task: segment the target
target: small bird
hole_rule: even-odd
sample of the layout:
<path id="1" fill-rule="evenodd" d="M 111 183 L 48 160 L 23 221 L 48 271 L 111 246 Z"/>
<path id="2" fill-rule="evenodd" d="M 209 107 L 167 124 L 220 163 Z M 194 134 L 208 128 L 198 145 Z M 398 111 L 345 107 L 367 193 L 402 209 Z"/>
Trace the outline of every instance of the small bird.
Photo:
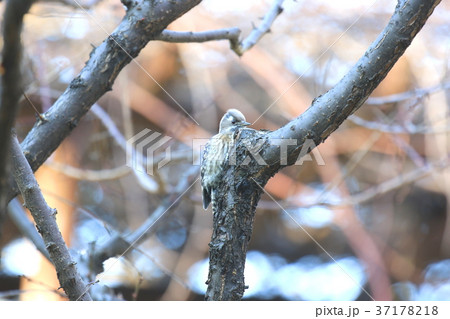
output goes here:
<path id="1" fill-rule="evenodd" d="M 214 200 L 214 190 L 221 178 L 221 176 L 223 165 L 227 160 L 238 133 L 241 128 L 250 125 L 246 120 L 243 114 L 239 111 L 235 109 L 229 109 L 224 115 L 220 121 L 219 132 L 210 139 L 206 145 L 203 155 L 201 169 L 203 204 L 204 209 L 207 209 L 211 201 Z"/>

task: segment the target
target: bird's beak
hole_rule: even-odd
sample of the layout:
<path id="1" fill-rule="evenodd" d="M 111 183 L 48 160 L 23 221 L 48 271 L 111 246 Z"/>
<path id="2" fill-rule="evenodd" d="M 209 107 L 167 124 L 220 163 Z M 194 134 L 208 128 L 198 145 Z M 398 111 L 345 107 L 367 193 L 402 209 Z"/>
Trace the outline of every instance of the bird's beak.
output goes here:
<path id="1" fill-rule="evenodd" d="M 244 121 L 240 123 L 242 124 L 240 125 L 244 126 L 248 126 L 252 124 L 251 123 Z"/>

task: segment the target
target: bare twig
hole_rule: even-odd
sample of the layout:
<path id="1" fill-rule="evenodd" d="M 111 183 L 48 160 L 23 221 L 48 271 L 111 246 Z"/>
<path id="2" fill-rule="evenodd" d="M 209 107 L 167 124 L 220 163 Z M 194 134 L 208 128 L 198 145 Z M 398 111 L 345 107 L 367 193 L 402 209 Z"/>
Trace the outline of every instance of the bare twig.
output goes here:
<path id="1" fill-rule="evenodd" d="M 180 176 L 180 180 L 174 192 L 166 196 L 162 201 L 158 208 L 144 221 L 140 227 L 127 236 L 117 235 L 113 237 L 107 242 L 97 249 L 92 257 L 90 263 L 95 273 L 102 272 L 102 265 L 104 260 L 117 255 L 122 255 L 131 248 L 133 248 L 151 235 L 156 231 L 156 223 L 162 221 L 162 217 L 170 216 L 169 212 L 173 210 L 181 201 L 181 197 L 193 186 L 193 178 L 198 175 L 199 166 L 193 166 L 184 176 Z"/>
<path id="2" fill-rule="evenodd" d="M 161 160 L 165 158 L 165 154 L 160 155 L 156 154 L 151 158 L 148 158 L 143 154 L 137 152 L 133 155 L 136 156 L 135 167 L 128 167 L 129 172 L 133 172 L 140 186 L 146 191 L 150 193 L 161 192 L 165 187 L 165 183 L 162 178 L 158 173 L 157 167 Z M 127 152 L 127 141 L 115 124 L 111 117 L 101 107 L 96 104 L 94 104 L 91 109 L 92 113 L 99 119 L 106 128 L 117 144 L 123 151 Z M 170 160 L 170 164 L 178 163 L 179 162 L 192 160 L 192 152 L 181 151 L 175 152 L 171 152 Z M 143 174 L 151 164 L 153 167 L 153 178 L 147 174 Z M 74 174 L 74 179 L 77 178 L 75 175 L 83 176 L 79 174 Z M 156 186 L 156 181 L 160 185 Z M 72 172 L 77 173 L 74 169 Z M 95 177 L 94 173 L 91 177 Z"/>
<path id="3" fill-rule="evenodd" d="M 24 97 L 27 101 L 31 107 L 35 112 L 35 113 L 39 118 L 40 120 L 44 122 L 46 121 L 45 119 L 38 110 L 34 104 L 25 92 L 22 92 L 22 93 Z"/>
<path id="4" fill-rule="evenodd" d="M 239 55 L 241 55 L 246 51 L 253 47 L 266 33 L 270 32 L 271 26 L 279 14 L 283 12 L 282 4 L 285 0 L 275 0 L 273 4 L 267 13 L 264 17 L 261 23 L 257 28 L 253 29 L 249 36 L 243 40 L 240 44 L 238 48 L 233 50 Z"/>
<path id="5" fill-rule="evenodd" d="M 406 155 L 408 155 L 409 159 L 418 167 L 422 167 L 426 165 L 426 161 L 425 160 L 410 144 L 406 142 L 397 135 L 389 135 L 390 139 L 401 149 L 403 150 Z"/>
<path id="6" fill-rule="evenodd" d="M 202 0 L 188 0 L 180 2 L 164 1 L 155 2 L 145 1 L 128 1 L 128 9 L 125 16 L 119 26 L 90 54 L 90 58 L 81 72 L 71 83 L 65 91 L 44 115 L 48 122 L 43 123 L 39 121 L 28 134 L 23 143 L 23 151 L 33 171 L 40 167 L 43 163 L 72 131 L 90 108 L 103 94 L 110 90 L 118 74 L 133 58 L 137 56 L 142 48 L 172 22 L 198 4 Z M 7 194 L 7 201 L 17 194 L 17 187 L 11 182 Z"/>
<path id="7" fill-rule="evenodd" d="M 91 300 L 90 295 L 85 291 L 86 286 L 78 272 L 71 256 L 57 225 L 55 217 L 57 211 L 48 206 L 41 192 L 38 184 L 30 167 L 23 153 L 15 135 L 12 139 L 11 152 L 13 172 L 14 177 L 25 202 L 26 207 L 30 210 L 37 227 L 41 234 L 52 261 L 55 267 L 60 284 L 68 296 L 69 300 Z"/>
<path id="8" fill-rule="evenodd" d="M 178 43 L 201 42 L 213 41 L 220 40 L 229 40 L 231 44 L 231 48 L 239 45 L 239 38 L 241 31 L 239 28 L 228 28 L 222 29 L 198 32 L 184 32 L 168 30 L 164 30 L 161 34 L 156 37 L 155 40 Z"/>
<path id="9" fill-rule="evenodd" d="M 53 289 L 30 289 L 28 290 L 14 290 L 4 291 L 0 292 L 0 298 L 2 301 L 6 299 L 15 297 L 19 297 L 22 295 L 29 293 L 44 292 L 51 292 L 61 297 L 67 297 Z"/>
<path id="10" fill-rule="evenodd" d="M 7 209 L 9 218 L 10 218 L 22 234 L 31 241 L 40 252 L 51 262 L 50 256 L 47 250 L 44 242 L 42 238 L 37 231 L 35 226 L 29 219 L 22 206 L 17 199 L 13 199 L 9 204 Z"/>
<path id="11" fill-rule="evenodd" d="M 78 180 L 97 181 L 114 180 L 125 176 L 131 173 L 131 169 L 126 166 L 121 166 L 116 168 L 108 169 L 94 170 L 86 169 L 82 169 L 68 165 L 52 161 L 51 161 L 44 164 L 55 170 L 64 174 L 65 175 Z"/>
<path id="12" fill-rule="evenodd" d="M 331 201 L 325 199 L 318 194 L 317 199 L 313 199 L 309 201 L 302 202 L 301 207 L 304 208 L 323 205 L 323 206 L 332 207 L 351 206 L 363 204 L 376 198 L 382 195 L 400 188 L 403 186 L 411 184 L 425 178 L 434 172 L 440 170 L 445 169 L 450 163 L 450 159 L 445 159 L 429 163 L 405 173 L 401 173 L 394 177 L 358 193 L 352 194 L 349 197 Z M 298 202 L 293 205 L 289 203 L 285 204 L 287 208 L 298 208 Z M 267 209 L 277 210 L 277 206 L 268 204 L 266 204 Z"/>
<path id="13" fill-rule="evenodd" d="M 197 176 L 199 171 L 199 166 L 194 166 L 186 172 L 187 173 L 180 177 L 179 182 L 175 189 L 175 191 L 167 196 L 162 202 L 161 204 L 145 222 L 135 231 L 127 237 L 128 241 L 133 242 L 137 242 L 143 240 L 149 236 L 154 233 L 155 229 L 153 227 L 157 221 L 161 221 L 161 218 L 164 214 L 166 217 L 170 214 L 166 214 L 169 208 L 172 209 L 176 207 L 181 201 L 179 200 L 182 195 L 192 186 L 193 178 Z"/>
<path id="14" fill-rule="evenodd" d="M 148 175 L 143 172 L 146 172 L 145 164 L 148 163 L 146 158 L 141 154 L 136 152 L 136 167 L 130 167 L 132 170 L 138 182 L 142 188 L 148 192 L 153 193 L 160 191 L 160 186 L 155 179 Z M 111 117 L 101 107 L 96 104 L 94 104 L 91 109 L 91 111 L 102 123 L 105 126 L 109 133 L 114 139 L 119 147 L 126 151 L 127 147 L 127 142 L 125 138 L 115 124 Z M 157 173 L 157 170 L 154 171 Z"/>
<path id="15" fill-rule="evenodd" d="M 41 291 L 43 291 L 52 292 L 63 298 L 67 298 L 67 297 L 64 293 L 57 290 L 53 287 L 41 281 L 29 277 L 24 275 L 19 275 L 20 278 L 39 286 L 40 286 L 46 289 Z M 36 291 L 34 289 L 30 291 Z M 26 290 L 29 291 L 31 290 Z M 42 290 L 37 290 L 40 291 Z"/>
<path id="16" fill-rule="evenodd" d="M 395 103 L 403 101 L 414 98 L 421 99 L 439 91 L 444 90 L 450 90 L 450 82 L 445 82 L 447 83 L 442 83 L 437 85 L 426 88 L 420 89 L 415 89 L 410 91 L 399 93 L 378 97 L 371 97 L 367 99 L 366 104 L 369 105 L 383 105 L 389 103 Z"/>
<path id="17" fill-rule="evenodd" d="M 420 125 L 408 125 L 404 126 L 396 124 L 384 123 L 373 121 L 369 121 L 357 116 L 353 114 L 347 119 L 350 121 L 362 127 L 372 130 L 386 133 L 397 134 L 428 134 L 445 133 L 450 131 L 450 127 L 444 126 L 437 128 L 432 128 L 428 125 L 418 126 Z"/>
<path id="18" fill-rule="evenodd" d="M 245 291 L 244 270 L 247 248 L 252 233 L 255 210 L 264 186 L 273 175 L 286 165 L 293 165 L 297 160 L 306 142 L 313 142 L 314 147 L 320 144 L 332 133 L 354 112 L 361 107 L 371 93 L 385 77 L 423 26 L 441 0 L 399 0 L 389 23 L 351 70 L 329 91 L 315 99 L 310 107 L 300 116 L 273 132 L 263 132 L 247 129 L 242 129 L 234 147 L 235 165 L 226 165 L 221 172 L 221 179 L 215 189 L 216 195 L 213 211 L 213 232 L 210 244 L 210 260 L 206 300 L 240 300 Z M 246 145 L 262 145 L 259 162 L 255 157 L 244 165 L 240 165 L 240 160 L 244 161 L 250 158 Z M 282 152 L 288 156 L 281 155 L 280 140 L 297 142 L 288 145 Z M 377 189 L 377 193 L 385 191 Z M 280 163 L 287 158 L 286 162 Z"/>
<path id="19" fill-rule="evenodd" d="M 218 40 L 229 40 L 231 49 L 238 55 L 241 56 L 248 50 L 252 48 L 265 34 L 270 32 L 270 28 L 279 14 L 283 12 L 282 4 L 285 0 L 275 0 L 273 4 L 264 17 L 260 25 L 252 30 L 248 37 L 241 41 L 239 39 L 241 30 L 237 28 L 230 28 L 198 32 L 182 32 L 167 30 L 165 30 L 154 39 L 162 41 L 180 43 L 195 42 L 204 42 Z"/>
<path id="20" fill-rule="evenodd" d="M 103 0 L 76 0 L 78 1 L 70 0 L 39 0 L 39 2 L 56 3 L 58 3 L 76 8 L 81 8 L 79 7 L 86 8 L 90 8 L 102 1 Z"/>
<path id="21" fill-rule="evenodd" d="M 34 0 L 8 0 L 6 5 L 3 22 L 3 45 L 2 60 L 0 68 L 1 81 L 0 108 L 0 218 L 2 215 L 7 203 L 6 191 L 8 180 L 6 176 L 11 132 L 16 114 L 17 105 L 21 95 L 22 89 L 20 66 L 22 53 L 21 38 L 21 33 L 23 21 L 23 17 L 28 11 Z"/>
<path id="22" fill-rule="evenodd" d="M 407 173 L 397 176 L 385 182 L 381 183 L 366 190 L 357 194 L 352 195 L 351 198 L 345 201 L 345 205 L 354 205 L 364 203 L 390 191 L 400 188 L 401 186 L 410 184 L 427 176 L 434 172 L 436 170 L 442 169 L 448 167 L 449 163 L 448 159 L 447 159 L 433 163 L 425 165 Z"/>
<path id="23" fill-rule="evenodd" d="M 288 165 L 295 163 L 305 141 L 309 139 L 313 141 L 315 145 L 319 145 L 333 132 L 353 113 L 362 106 L 368 97 L 388 73 L 405 51 L 432 13 L 435 7 L 439 4 L 441 0 L 435 0 L 424 2 L 417 0 L 400 0 L 388 24 L 378 37 L 345 76 L 329 91 L 313 100 L 312 105 L 304 113 L 281 128 L 268 134 L 269 139 L 290 138 L 297 141 L 296 145 L 287 147 L 288 157 Z M 265 149 L 264 160 L 269 163 L 279 162 L 279 148 L 276 144 Z M 277 170 L 281 169 L 275 165 L 267 170 Z"/>

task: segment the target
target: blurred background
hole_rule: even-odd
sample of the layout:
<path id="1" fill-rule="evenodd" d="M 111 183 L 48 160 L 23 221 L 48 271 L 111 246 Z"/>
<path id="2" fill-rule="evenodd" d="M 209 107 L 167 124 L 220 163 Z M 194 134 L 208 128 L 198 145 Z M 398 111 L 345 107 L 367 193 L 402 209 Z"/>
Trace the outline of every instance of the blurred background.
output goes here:
<path id="1" fill-rule="evenodd" d="M 111 92 L 104 95 L 36 174 L 48 204 L 58 210 L 57 219 L 64 237 L 78 263 L 79 271 L 92 283 L 91 296 L 98 300 L 203 300 L 208 268 L 208 245 L 212 230 L 212 214 L 201 207 L 196 140 L 208 138 L 217 132 L 219 119 L 229 107 L 241 110 L 255 129 L 274 130 L 301 114 L 317 96 L 324 93 L 345 75 L 386 25 L 396 5 L 394 0 L 362 1 L 349 0 L 325 1 L 288 0 L 283 3 L 284 10 L 260 42 L 240 58 L 230 49 L 227 41 L 179 44 L 152 41 L 120 74 Z M 268 182 L 266 189 L 273 197 L 263 196 L 258 206 L 246 267 L 246 300 L 450 300 L 450 221 L 447 217 L 450 192 L 449 148 L 450 50 L 450 3 L 443 0 L 407 51 L 361 109 L 353 115 L 314 152 L 295 165 L 284 169 Z M 88 6 L 85 10 L 55 1 L 37 2 L 26 17 L 23 35 L 25 54 L 23 65 L 27 86 L 15 126 L 22 140 L 37 120 L 31 103 L 41 112 L 48 110 L 82 68 L 93 48 L 99 45 L 120 22 L 126 11 L 118 0 L 79 1 Z M 24 212 L 19 199 L 9 207 L 9 214 L 1 223 L 0 298 L 10 300 L 64 300 L 53 267 L 19 228 L 13 217 Z M 238 27 L 245 38 L 268 11 L 272 1 L 203 0 L 201 4 L 169 26 L 172 31 L 197 31 Z M 135 155 L 133 165 L 127 165 L 126 141 L 145 130 L 162 133 L 147 146 L 169 137 L 153 154 L 155 161 Z M 159 168 L 158 163 L 166 158 L 170 150 L 170 160 Z"/>

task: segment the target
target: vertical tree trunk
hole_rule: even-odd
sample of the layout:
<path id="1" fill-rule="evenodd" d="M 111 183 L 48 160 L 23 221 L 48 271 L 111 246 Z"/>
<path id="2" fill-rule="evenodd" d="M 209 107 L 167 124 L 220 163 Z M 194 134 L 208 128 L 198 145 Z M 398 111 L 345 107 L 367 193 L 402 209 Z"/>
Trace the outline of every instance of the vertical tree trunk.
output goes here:
<path id="1" fill-rule="evenodd" d="M 266 134 L 250 129 L 244 129 L 236 142 L 236 148 L 232 152 L 233 160 L 229 159 L 225 165 L 222 181 L 215 191 L 212 202 L 213 210 L 213 231 L 210 245 L 210 263 L 208 279 L 207 283 L 208 287 L 205 300 L 240 300 L 243 296 L 246 287 L 244 281 L 244 272 L 247 249 L 252 233 L 256 207 L 261 195 L 263 187 L 272 175 L 265 173 L 263 169 L 268 166 L 260 165 L 253 156 L 254 152 L 248 142 L 252 145 L 261 145 L 266 138 Z M 237 165 L 233 164 L 235 158 Z"/>

